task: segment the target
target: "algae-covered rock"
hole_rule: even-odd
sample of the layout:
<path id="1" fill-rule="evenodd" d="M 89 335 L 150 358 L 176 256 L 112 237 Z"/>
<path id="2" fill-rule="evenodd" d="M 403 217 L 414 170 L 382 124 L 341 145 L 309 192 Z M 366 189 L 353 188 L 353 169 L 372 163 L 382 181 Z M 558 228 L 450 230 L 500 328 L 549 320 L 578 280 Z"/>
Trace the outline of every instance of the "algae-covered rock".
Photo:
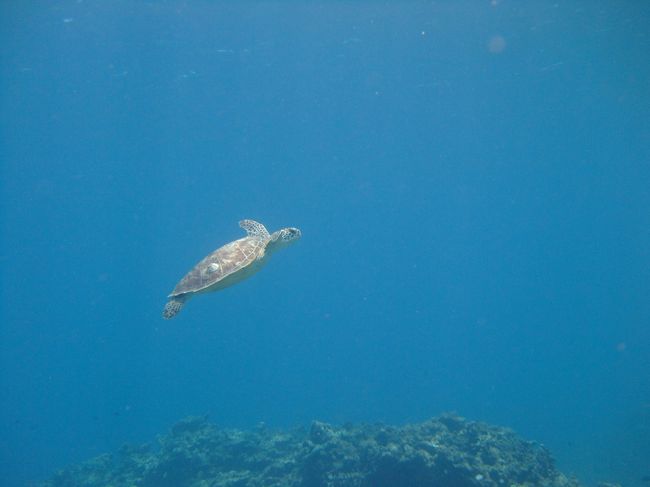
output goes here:
<path id="1" fill-rule="evenodd" d="M 316 421 L 306 430 L 275 432 L 262 427 L 253 431 L 223 430 L 208 422 L 205 417 L 188 418 L 173 426 L 169 434 L 159 438 L 159 448 L 155 450 L 148 447 L 124 447 L 115 455 L 104 455 L 83 464 L 62 470 L 41 485 L 45 487 L 93 487 L 122 486 L 145 487 L 281 487 L 477 487 L 482 486 L 507 487 L 578 487 L 578 482 L 558 472 L 548 451 L 540 445 L 520 439 L 510 430 L 470 421 L 455 415 L 445 415 L 419 424 L 396 427 L 384 425 L 349 425 L 339 427 Z"/>

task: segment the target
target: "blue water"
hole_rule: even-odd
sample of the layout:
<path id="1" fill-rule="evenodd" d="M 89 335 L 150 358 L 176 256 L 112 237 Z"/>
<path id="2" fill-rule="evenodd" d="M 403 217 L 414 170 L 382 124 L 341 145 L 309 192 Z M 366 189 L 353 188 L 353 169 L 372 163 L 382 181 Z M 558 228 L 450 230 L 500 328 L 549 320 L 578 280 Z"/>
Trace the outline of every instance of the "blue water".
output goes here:
<path id="1" fill-rule="evenodd" d="M 607 479 L 635 487 L 650 470 L 650 5 L 643 2 L 569 1 L 353 2 L 97 2 L 79 1 L 3 2 L 0 8 L 0 271 L 0 476 L 7 487 L 47 477 L 53 470 L 116 449 L 125 442 L 149 442 L 185 415 L 207 413 L 219 426 L 249 428 L 262 421 L 276 428 L 304 424 L 312 420 L 418 422 L 445 411 L 514 428 L 523 437 L 546 444 L 562 468 L 588 484 Z M 220 293 L 196 298 L 171 322 L 160 318 L 166 296 L 186 271 L 210 251 L 243 235 L 236 222 L 244 218 L 258 219 L 270 229 L 298 226 L 304 235 L 297 245 L 278 253 L 258 276 Z"/>

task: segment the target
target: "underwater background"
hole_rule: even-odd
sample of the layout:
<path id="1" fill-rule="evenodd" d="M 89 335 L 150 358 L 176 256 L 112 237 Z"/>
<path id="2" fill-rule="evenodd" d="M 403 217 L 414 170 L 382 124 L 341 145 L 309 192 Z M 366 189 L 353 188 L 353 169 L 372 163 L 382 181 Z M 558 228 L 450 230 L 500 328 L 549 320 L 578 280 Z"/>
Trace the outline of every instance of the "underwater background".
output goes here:
<path id="1" fill-rule="evenodd" d="M 650 470 L 650 6 L 640 1 L 474 1 L 332 2 L 78 1 L 0 3 L 0 478 L 6 487 L 46 478 L 59 468 L 118 448 L 122 443 L 151 441 L 184 416 L 203 414 L 222 427 L 295 426 L 317 419 L 333 423 L 382 421 L 394 424 L 422 421 L 446 411 L 507 427 L 550 448 L 560 468 L 590 485 L 601 479 L 639 487 Z M 276 255 L 257 276 L 219 293 L 197 297 L 172 322 L 161 319 L 162 308 L 175 283 L 205 254 L 243 235 L 236 222 L 245 218 L 259 220 L 271 231 L 290 225 L 302 229 L 302 241 Z"/>

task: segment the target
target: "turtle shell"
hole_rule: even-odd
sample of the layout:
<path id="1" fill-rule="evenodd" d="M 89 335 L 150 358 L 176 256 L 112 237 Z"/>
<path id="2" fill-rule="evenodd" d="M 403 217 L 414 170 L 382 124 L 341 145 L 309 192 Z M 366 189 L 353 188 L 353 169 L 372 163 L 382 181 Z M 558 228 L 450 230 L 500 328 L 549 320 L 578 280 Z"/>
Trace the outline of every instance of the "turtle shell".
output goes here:
<path id="1" fill-rule="evenodd" d="M 224 245 L 210 254 L 193 267 L 178 283 L 169 297 L 177 296 L 183 294 L 222 289 L 247 277 L 254 271 L 255 264 L 260 261 L 264 254 L 268 239 L 251 236 L 247 236 Z"/>

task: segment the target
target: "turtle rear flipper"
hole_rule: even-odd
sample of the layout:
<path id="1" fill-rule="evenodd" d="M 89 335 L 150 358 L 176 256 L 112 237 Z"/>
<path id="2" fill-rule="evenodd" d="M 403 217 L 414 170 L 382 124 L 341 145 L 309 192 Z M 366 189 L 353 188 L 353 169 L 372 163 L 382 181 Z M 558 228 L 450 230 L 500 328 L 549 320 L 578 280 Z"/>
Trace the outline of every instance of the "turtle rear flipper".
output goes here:
<path id="1" fill-rule="evenodd" d="M 169 299 L 165 306 L 162 314 L 165 319 L 170 319 L 177 315 L 181 310 L 188 298 L 184 295 L 178 295 L 180 296 L 175 296 Z"/>

